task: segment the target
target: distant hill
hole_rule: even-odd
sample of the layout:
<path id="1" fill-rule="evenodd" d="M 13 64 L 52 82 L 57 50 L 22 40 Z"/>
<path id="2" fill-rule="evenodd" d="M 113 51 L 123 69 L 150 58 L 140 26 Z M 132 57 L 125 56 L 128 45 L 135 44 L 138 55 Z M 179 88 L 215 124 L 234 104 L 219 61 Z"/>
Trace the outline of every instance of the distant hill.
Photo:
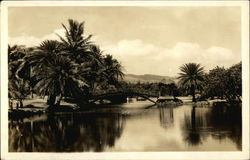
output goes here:
<path id="1" fill-rule="evenodd" d="M 150 74 L 138 75 L 131 74 L 127 74 L 124 76 L 124 80 L 127 82 L 134 83 L 136 83 L 140 81 L 141 83 L 152 82 L 150 83 L 155 82 L 162 82 L 167 84 L 176 82 L 176 78 L 171 77 L 167 76 L 154 75 Z"/>

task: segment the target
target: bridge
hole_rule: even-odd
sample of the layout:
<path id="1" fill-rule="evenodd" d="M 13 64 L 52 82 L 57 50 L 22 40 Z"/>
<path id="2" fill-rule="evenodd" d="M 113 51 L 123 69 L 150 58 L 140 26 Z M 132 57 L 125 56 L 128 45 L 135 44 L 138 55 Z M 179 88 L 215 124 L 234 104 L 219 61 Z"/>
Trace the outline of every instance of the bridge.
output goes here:
<path id="1" fill-rule="evenodd" d="M 158 97 L 158 95 L 151 95 L 146 93 L 142 93 L 131 91 L 117 91 L 117 92 L 101 94 L 97 95 L 93 95 L 90 101 L 93 102 L 95 102 L 99 100 L 103 100 L 106 99 L 112 101 L 110 102 L 114 102 L 118 101 L 116 102 L 126 101 L 127 97 L 133 97 L 135 96 L 144 98 L 155 104 L 158 103 L 149 97 Z"/>

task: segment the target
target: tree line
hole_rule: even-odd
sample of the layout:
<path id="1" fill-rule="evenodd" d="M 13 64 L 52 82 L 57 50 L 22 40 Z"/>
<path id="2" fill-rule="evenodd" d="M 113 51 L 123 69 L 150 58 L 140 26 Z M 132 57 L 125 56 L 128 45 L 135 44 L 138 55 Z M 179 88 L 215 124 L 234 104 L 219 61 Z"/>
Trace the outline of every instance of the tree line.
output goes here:
<path id="1" fill-rule="evenodd" d="M 189 63 L 185 64 L 180 67 L 181 72 L 179 74 L 179 86 L 185 91 L 181 94 L 191 94 L 193 98 L 193 102 L 197 102 L 196 95 L 197 93 L 200 94 L 199 99 L 201 100 L 218 98 L 221 99 L 225 99 L 229 102 L 241 102 L 242 92 L 242 63 L 240 62 L 228 68 L 220 67 L 218 66 L 211 70 L 207 73 L 204 72 L 204 68 L 199 64 L 193 63 Z"/>
<path id="2" fill-rule="evenodd" d="M 177 83 L 172 83 L 166 84 L 162 82 L 151 82 L 143 83 L 139 82 L 135 83 L 126 83 L 122 84 L 123 88 L 130 89 L 141 93 L 145 93 L 153 95 L 166 96 L 171 96 L 175 97 L 180 96 L 186 96 L 191 95 L 193 102 L 204 100 L 217 98 L 218 99 L 224 99 L 230 102 L 241 102 L 242 92 L 242 63 L 240 62 L 235 64 L 228 68 L 221 67 L 217 66 L 205 73 L 204 67 L 200 64 L 194 63 L 188 63 L 184 64 L 180 67 L 180 71 L 177 79 Z"/>

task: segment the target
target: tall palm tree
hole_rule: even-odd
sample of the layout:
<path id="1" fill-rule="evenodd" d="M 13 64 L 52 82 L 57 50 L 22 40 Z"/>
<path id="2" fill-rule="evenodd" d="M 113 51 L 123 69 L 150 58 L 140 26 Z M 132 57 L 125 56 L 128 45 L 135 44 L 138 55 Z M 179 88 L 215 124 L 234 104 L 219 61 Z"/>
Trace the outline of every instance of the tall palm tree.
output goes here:
<path id="1" fill-rule="evenodd" d="M 63 37 L 59 35 L 58 35 L 63 45 L 62 45 L 64 50 L 66 51 L 65 53 L 73 60 L 78 63 L 82 63 L 85 62 L 85 61 L 93 58 L 91 53 L 92 53 L 90 49 L 93 44 L 92 43 L 90 40 L 92 36 L 93 35 L 88 35 L 86 38 L 84 35 L 84 22 L 78 23 L 80 22 L 74 21 L 76 20 L 68 19 L 69 27 L 68 29 L 63 23 L 62 25 L 65 30 L 65 36 Z"/>
<path id="2" fill-rule="evenodd" d="M 65 34 L 63 37 L 59 35 L 58 35 L 62 43 L 62 50 L 64 51 L 64 55 L 70 58 L 73 62 L 91 69 L 85 76 L 85 78 L 87 81 L 89 85 L 89 89 L 91 93 L 93 93 L 98 84 L 101 80 L 101 76 L 100 76 L 103 69 L 102 58 L 102 52 L 99 47 L 94 44 L 90 41 L 92 35 L 85 36 L 84 33 L 84 22 L 80 23 L 76 21 L 69 18 L 68 23 L 69 25 L 68 29 L 63 23 L 62 25 L 65 30 Z"/>
<path id="3" fill-rule="evenodd" d="M 185 64 L 180 67 L 181 73 L 179 73 L 179 78 L 178 76 L 179 81 L 179 85 L 182 87 L 191 94 L 193 98 L 192 99 L 193 102 L 196 102 L 195 93 L 196 90 L 201 90 L 202 88 L 201 83 L 204 79 L 203 78 L 204 73 L 204 69 L 200 64 L 192 63 L 189 63 Z"/>
<path id="4" fill-rule="evenodd" d="M 89 81 L 90 91 L 93 93 L 95 89 L 96 88 L 103 82 L 107 80 L 108 77 L 109 81 L 114 81 L 119 78 L 123 76 L 123 73 L 121 71 L 121 66 L 116 60 L 111 57 L 106 57 L 106 61 L 105 58 L 102 54 L 104 54 L 103 53 L 99 47 L 91 42 L 91 39 L 92 35 L 85 36 L 84 33 L 84 22 L 78 23 L 80 22 L 74 21 L 76 20 L 69 19 L 68 21 L 69 25 L 68 29 L 63 23 L 62 25 L 65 30 L 65 36 L 63 37 L 59 35 L 58 35 L 62 43 L 64 54 L 68 57 L 73 61 L 78 64 L 87 66 L 91 68 L 91 70 L 85 78 Z M 104 63 L 108 61 L 112 62 L 108 64 Z M 109 73 L 103 71 L 107 70 Z M 111 67 L 113 71 L 111 73 Z M 114 78 L 114 75 L 116 75 L 116 78 Z M 111 58 L 110 60 L 108 59 Z M 104 76 L 107 75 L 109 76 Z"/>

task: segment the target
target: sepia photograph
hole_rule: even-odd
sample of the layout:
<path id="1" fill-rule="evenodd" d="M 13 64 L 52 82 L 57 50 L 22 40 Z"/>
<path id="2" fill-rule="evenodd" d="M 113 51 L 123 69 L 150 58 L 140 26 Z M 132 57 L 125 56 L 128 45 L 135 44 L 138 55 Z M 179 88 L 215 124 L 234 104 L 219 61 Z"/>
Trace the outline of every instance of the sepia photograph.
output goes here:
<path id="1" fill-rule="evenodd" d="M 194 159 L 229 159 L 250 159 L 249 150 L 249 10 L 247 1 L 238 2 L 230 1 L 221 3 L 217 1 L 197 3 L 191 1 L 182 3 L 142 1 L 113 2 L 87 1 L 75 2 L 6 2 L 1 4 L 1 141 L 2 159 L 66 159 Z"/>

